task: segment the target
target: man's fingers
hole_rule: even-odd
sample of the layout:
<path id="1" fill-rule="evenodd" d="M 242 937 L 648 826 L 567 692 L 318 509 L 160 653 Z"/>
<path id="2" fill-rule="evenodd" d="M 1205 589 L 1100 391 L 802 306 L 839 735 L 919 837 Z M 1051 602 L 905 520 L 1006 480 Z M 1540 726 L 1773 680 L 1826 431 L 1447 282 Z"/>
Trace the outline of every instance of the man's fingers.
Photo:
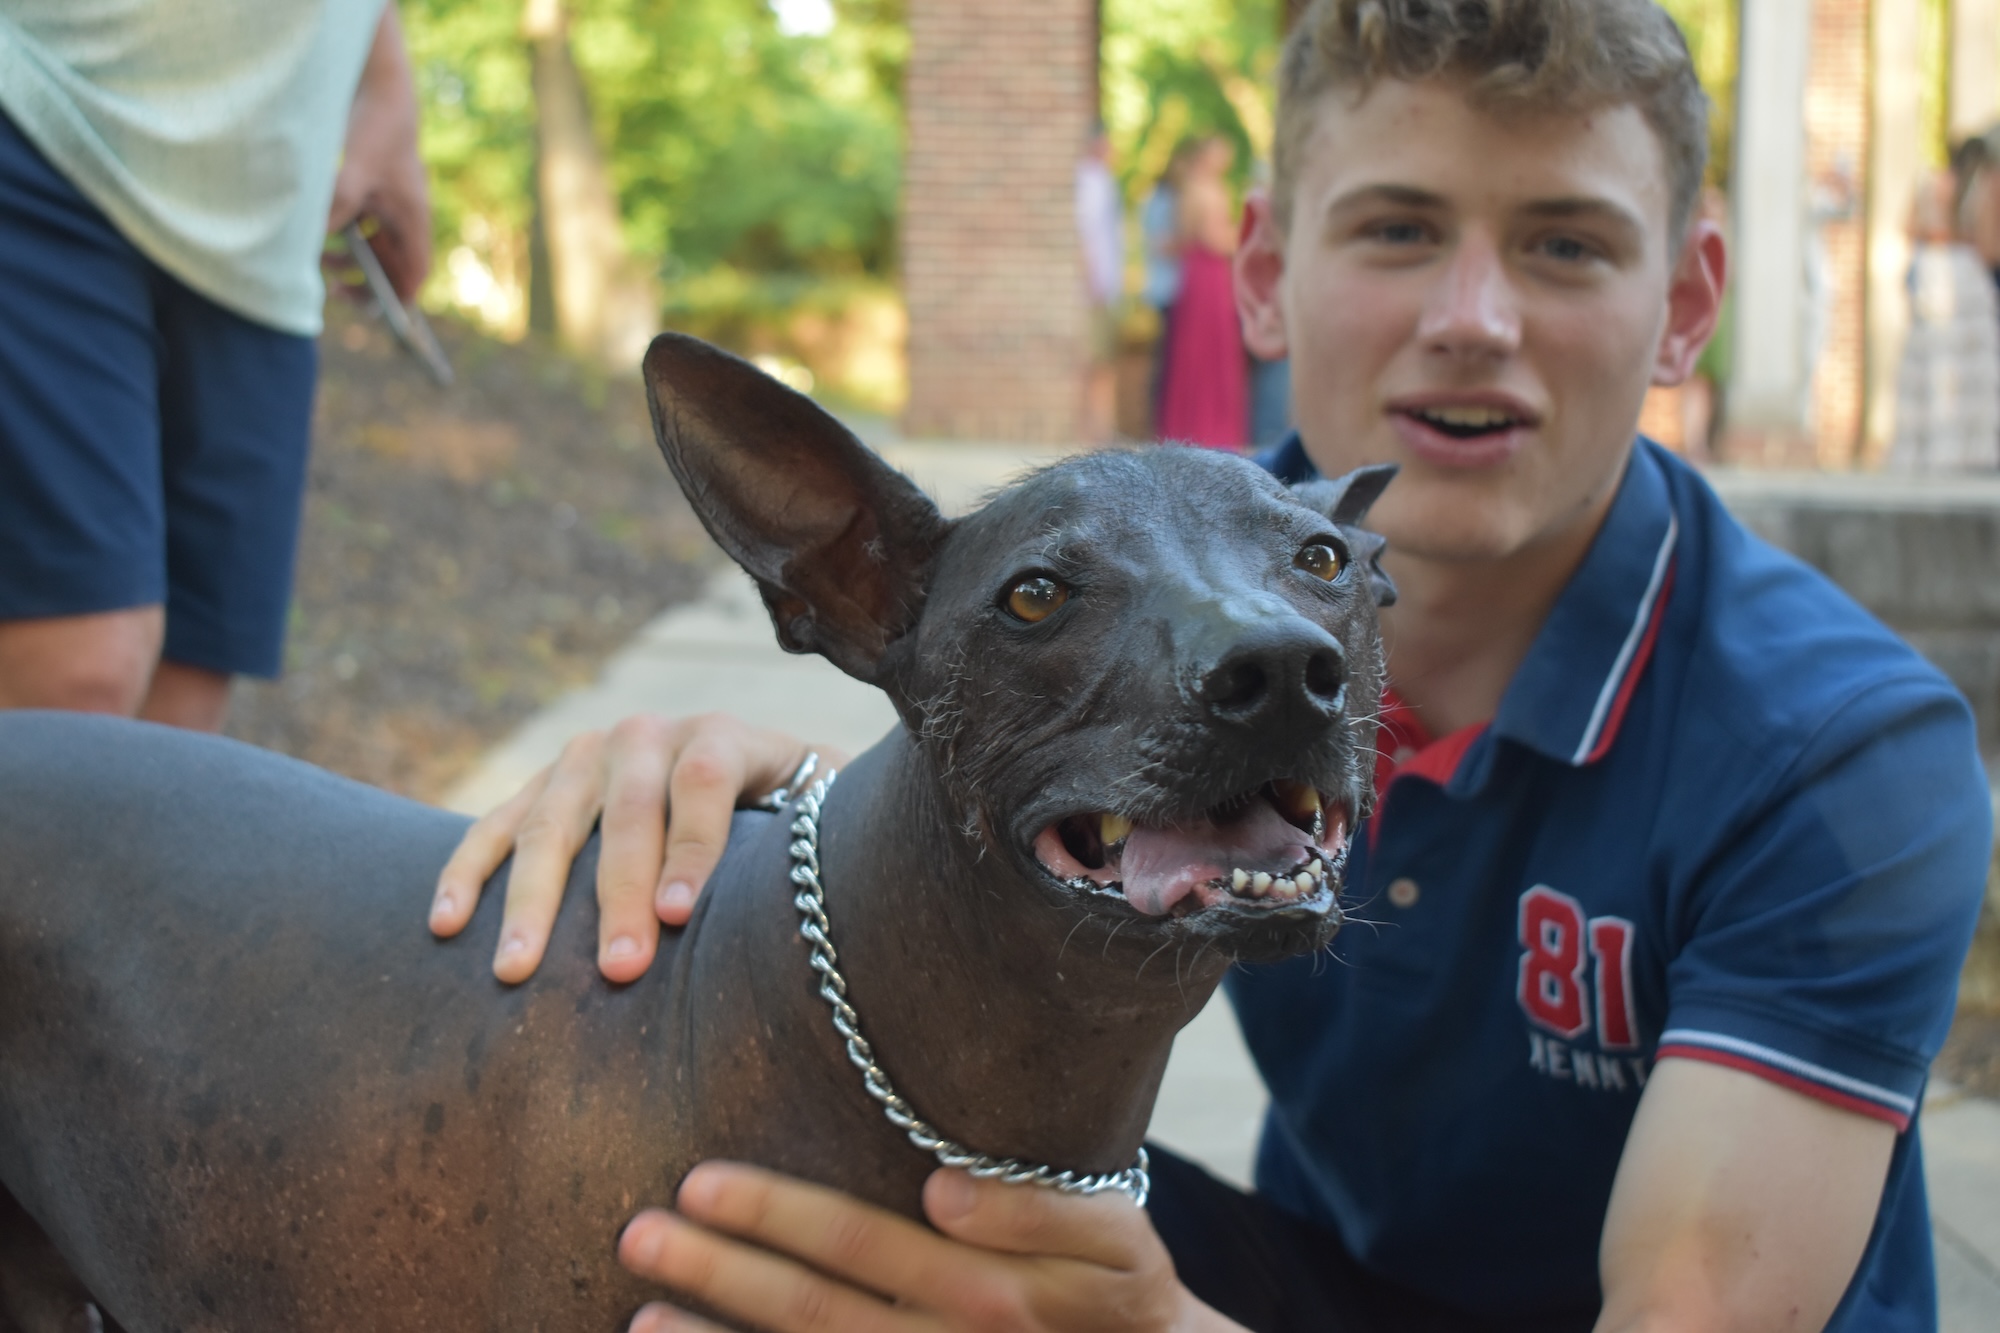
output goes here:
<path id="1" fill-rule="evenodd" d="M 1131 1272 L 1150 1266 L 1164 1250 L 1145 1213 L 1125 1193 L 1109 1190 L 1093 1195 L 1073 1195 L 1042 1187 L 978 1180 L 962 1172 L 940 1169 L 928 1178 L 923 1195 L 926 1215 L 946 1235 L 973 1245 L 1014 1254 L 1055 1256 L 1084 1261 L 1115 1270 Z"/>
<path id="2" fill-rule="evenodd" d="M 653 959 L 661 926 L 653 902 L 664 856 L 668 776 L 672 757 L 686 728 L 685 724 L 647 715 L 626 718 L 611 730 L 606 751 L 607 788 L 604 801 L 597 888 L 600 909 L 599 968 L 608 980 L 627 983 L 642 975 Z"/>
<path id="3" fill-rule="evenodd" d="M 628 1326 L 627 1333 L 727 1333 L 721 1326 L 661 1303 L 653 1303 L 641 1308 Z"/>
<path id="4" fill-rule="evenodd" d="M 658 876 L 657 913 L 668 925 L 685 925 L 697 897 L 722 855 L 739 798 L 747 794 L 746 780 L 752 764 L 746 752 L 754 738 L 746 725 L 726 715 L 712 714 L 690 720 L 686 743 L 675 759 L 671 773 L 664 863 Z"/>
<path id="5" fill-rule="evenodd" d="M 742 1321 L 776 1333 L 914 1333 L 937 1328 L 934 1320 L 895 1308 L 878 1297 L 831 1278 L 789 1258 L 729 1238 L 668 1213 L 649 1211 L 634 1219 L 620 1239 L 619 1258 L 634 1274 L 660 1283 Z"/>
<path id="6" fill-rule="evenodd" d="M 805 1261 L 817 1270 L 895 1300 L 905 1307 L 936 1311 L 972 1309 L 993 1316 L 1024 1313 L 1020 1284 L 1007 1281 L 992 1256 L 943 1238 L 912 1221 L 839 1192 L 755 1167 L 729 1162 L 700 1163 L 683 1182 L 676 1201 L 682 1213 L 708 1227 Z"/>
<path id="7" fill-rule="evenodd" d="M 818 776 L 847 763 L 847 755 L 831 747 L 806 745 L 781 732 L 751 727 L 726 714 L 710 714 L 690 720 L 688 738 L 672 773 L 665 865 L 661 869 L 656 907 L 661 920 L 672 926 L 685 925 L 701 890 L 723 854 L 734 811 L 790 781 L 810 752 L 819 754 Z"/>
<path id="8" fill-rule="evenodd" d="M 472 917 L 484 884 L 510 855 L 521 820 L 546 787 L 554 765 L 541 769 L 521 791 L 473 823 L 466 831 L 439 876 L 430 912 L 430 927 L 439 937 L 450 937 L 462 930 Z"/>
<path id="9" fill-rule="evenodd" d="M 494 974 L 509 985 L 523 981 L 535 971 L 543 956 L 575 856 L 588 837 L 602 806 L 601 768 L 606 737 L 599 731 L 572 738 L 556 762 L 544 790 L 522 816 L 517 827 L 499 946 L 494 961 Z"/>

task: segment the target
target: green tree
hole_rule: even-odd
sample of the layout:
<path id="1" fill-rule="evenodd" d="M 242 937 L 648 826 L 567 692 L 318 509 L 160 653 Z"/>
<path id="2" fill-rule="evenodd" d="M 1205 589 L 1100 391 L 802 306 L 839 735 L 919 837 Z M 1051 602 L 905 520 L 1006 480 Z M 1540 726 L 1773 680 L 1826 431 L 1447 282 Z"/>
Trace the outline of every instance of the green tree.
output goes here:
<path id="1" fill-rule="evenodd" d="M 664 280 L 668 295 L 718 271 L 791 285 L 863 274 L 884 281 L 893 274 L 902 149 L 901 80 L 907 45 L 899 0 L 849 0 L 836 6 L 839 20 L 826 34 L 786 34 L 764 0 L 570 0 L 567 48 L 581 82 L 628 252 Z M 522 0 L 404 0 L 404 16 L 425 102 L 424 148 L 435 178 L 440 235 L 447 251 L 463 245 L 503 282 L 524 278 L 535 199 L 537 120 L 530 42 L 522 31 Z M 453 282 L 449 260 L 440 281 Z"/>

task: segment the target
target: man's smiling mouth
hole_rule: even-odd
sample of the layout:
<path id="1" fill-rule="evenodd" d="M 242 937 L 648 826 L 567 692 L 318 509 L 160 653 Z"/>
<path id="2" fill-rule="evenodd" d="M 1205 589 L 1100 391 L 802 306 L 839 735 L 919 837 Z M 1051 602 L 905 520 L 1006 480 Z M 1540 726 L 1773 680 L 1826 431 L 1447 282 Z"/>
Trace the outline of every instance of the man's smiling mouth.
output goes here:
<path id="1" fill-rule="evenodd" d="M 1279 779 L 1185 819 L 1158 826 L 1141 826 L 1114 812 L 1084 812 L 1065 817 L 1044 828 L 1034 841 L 1035 858 L 1052 877 L 1074 890 L 1118 895 L 1146 916 L 1183 916 L 1224 902 L 1246 906 L 1330 908 L 1344 869 L 1353 814 L 1344 804 L 1330 803 L 1311 785 Z"/>
<path id="2" fill-rule="evenodd" d="M 1482 406 L 1457 406 L 1453 407 L 1435 407 L 1412 410 L 1408 414 L 1432 428 L 1455 438 L 1472 439 L 1514 428 L 1525 423 L 1515 414 L 1496 407 Z"/>

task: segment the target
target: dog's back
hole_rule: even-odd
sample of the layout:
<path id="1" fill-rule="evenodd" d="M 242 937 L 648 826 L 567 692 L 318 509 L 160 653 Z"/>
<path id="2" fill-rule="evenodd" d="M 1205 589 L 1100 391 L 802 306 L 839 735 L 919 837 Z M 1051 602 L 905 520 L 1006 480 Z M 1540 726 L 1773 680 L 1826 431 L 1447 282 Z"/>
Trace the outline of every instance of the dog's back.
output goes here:
<path id="1" fill-rule="evenodd" d="M 69 715 L 0 712 L 0 1177 L 73 1261 L 84 1284 L 131 1328 L 350 1328 L 355 1310 L 398 1308 L 408 1327 L 464 1327 L 475 1312 L 532 1291 L 550 1302 L 547 1327 L 607 1325 L 639 1299 L 606 1243 L 632 1210 L 634 1182 L 664 1190 L 656 1142 L 673 1124 L 662 1095 L 659 1007 L 676 974 L 671 943 L 645 982 L 616 992 L 597 985 L 589 914 L 567 913 L 534 985 L 504 992 L 488 973 L 497 906 L 459 941 L 432 941 L 420 920 L 431 886 L 465 821 L 242 745 L 136 723 Z M 594 845 L 573 873 L 586 886 L 595 872 Z M 545 1323 L 526 1307 L 511 1328 Z M 404 1274 L 401 1290 L 382 1290 L 384 1274 Z"/>

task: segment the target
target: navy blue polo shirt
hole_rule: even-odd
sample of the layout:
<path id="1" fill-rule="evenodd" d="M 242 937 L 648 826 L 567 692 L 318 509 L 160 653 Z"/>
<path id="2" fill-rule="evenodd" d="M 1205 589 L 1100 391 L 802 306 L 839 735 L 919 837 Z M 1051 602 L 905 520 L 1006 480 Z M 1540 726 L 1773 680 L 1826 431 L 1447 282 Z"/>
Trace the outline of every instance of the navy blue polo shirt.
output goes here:
<path id="1" fill-rule="evenodd" d="M 1348 869 L 1350 922 L 1324 956 L 1237 972 L 1228 983 L 1244 1034 L 1273 1095 L 1256 1166 L 1257 1187 L 1279 1205 L 1335 1229 L 1369 1270 L 1471 1311 L 1587 1326 L 1600 1301 L 1597 1248 L 1619 1155 L 1650 1070 L 1664 1057 L 1709 1061 L 1751 1073 L 1899 1130 L 1880 1212 L 1857 1274 L 1829 1327 L 1872 1332 L 1935 1327 L 1934 1267 L 1915 1119 L 1930 1060 L 1945 1038 L 1987 871 L 1992 814 L 1969 708 L 1944 678 L 1818 573 L 1744 531 L 1693 469 L 1642 439 L 1604 524 L 1487 725 L 1433 738 L 1407 710 L 1387 709 L 1378 810 L 1357 838 Z M 1261 461 L 1288 481 L 1311 475 L 1296 436 Z"/>

